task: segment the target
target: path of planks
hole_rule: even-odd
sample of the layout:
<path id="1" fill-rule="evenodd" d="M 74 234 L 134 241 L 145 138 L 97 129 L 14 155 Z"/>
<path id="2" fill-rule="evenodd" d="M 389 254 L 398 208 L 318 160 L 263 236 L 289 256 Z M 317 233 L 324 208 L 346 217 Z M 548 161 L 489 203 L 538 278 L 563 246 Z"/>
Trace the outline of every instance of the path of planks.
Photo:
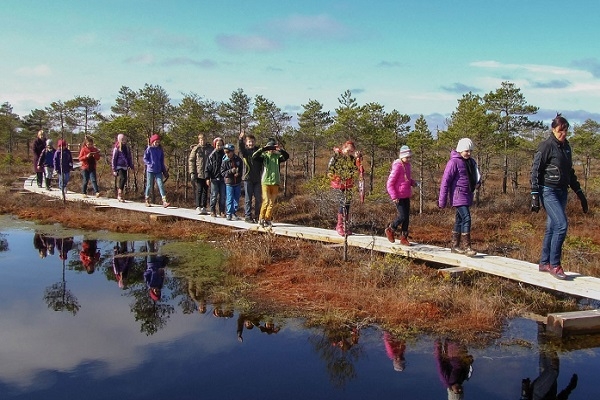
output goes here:
<path id="1" fill-rule="evenodd" d="M 569 279 L 565 281 L 558 280 L 549 274 L 538 272 L 538 264 L 497 256 L 493 256 L 480 253 L 472 258 L 452 253 L 448 249 L 425 244 L 414 243 L 409 247 L 402 246 L 397 242 L 393 244 L 383 237 L 355 234 L 348 237 L 348 245 L 380 252 L 395 254 L 410 258 L 443 264 L 452 267 L 463 267 L 552 290 L 572 295 L 596 300 L 600 300 L 600 278 L 585 276 L 575 273 L 566 272 Z M 142 203 L 129 201 L 122 203 L 113 198 L 99 197 L 91 197 L 85 198 L 80 194 L 68 191 L 65 198 L 69 201 L 84 201 L 97 206 L 104 206 L 187 219 L 228 226 L 239 229 L 266 231 L 256 224 L 250 224 L 243 221 L 228 221 L 224 218 L 218 218 L 200 215 L 193 209 L 172 207 L 166 208 L 159 206 L 147 207 Z M 334 230 L 295 225 L 277 221 L 269 231 L 278 235 L 336 244 L 343 244 L 344 239 Z M 56 189 L 49 191 L 37 187 L 33 176 L 24 179 L 24 189 L 28 192 L 38 193 L 61 200 L 61 192 Z"/>

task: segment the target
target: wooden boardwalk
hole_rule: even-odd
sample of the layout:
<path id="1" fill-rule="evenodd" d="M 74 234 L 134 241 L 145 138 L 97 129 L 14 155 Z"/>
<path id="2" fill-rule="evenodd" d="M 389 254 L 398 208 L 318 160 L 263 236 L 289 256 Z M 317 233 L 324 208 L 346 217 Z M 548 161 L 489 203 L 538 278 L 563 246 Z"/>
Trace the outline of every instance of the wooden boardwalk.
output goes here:
<path id="1" fill-rule="evenodd" d="M 356 234 L 348 236 L 348 245 L 385 253 L 395 254 L 410 258 L 433 262 L 453 267 L 463 267 L 544 288 L 572 295 L 596 300 L 600 300 L 600 279 L 569 272 L 565 272 L 569 279 L 562 282 L 547 273 L 538 272 L 538 264 L 502 257 L 479 253 L 473 258 L 451 253 L 449 249 L 423 244 L 414 243 L 409 247 L 402 246 L 397 242 L 393 244 L 384 237 Z M 193 209 L 171 207 L 167 208 L 160 206 L 147 207 L 142 203 L 128 201 L 122 204 L 115 199 L 103 197 L 91 197 L 85 198 L 80 194 L 68 191 L 65 198 L 69 201 L 84 201 L 92 205 L 111 207 L 146 213 L 163 215 L 228 226 L 239 229 L 266 231 L 255 224 L 250 224 L 243 221 L 228 221 L 224 218 L 218 218 L 200 215 Z M 336 231 L 290 224 L 281 222 L 269 229 L 273 234 L 290 237 L 336 244 L 342 244 L 344 240 Z M 37 187 L 32 176 L 24 181 L 24 187 L 26 191 L 61 199 L 61 192 L 56 189 L 49 191 Z"/>

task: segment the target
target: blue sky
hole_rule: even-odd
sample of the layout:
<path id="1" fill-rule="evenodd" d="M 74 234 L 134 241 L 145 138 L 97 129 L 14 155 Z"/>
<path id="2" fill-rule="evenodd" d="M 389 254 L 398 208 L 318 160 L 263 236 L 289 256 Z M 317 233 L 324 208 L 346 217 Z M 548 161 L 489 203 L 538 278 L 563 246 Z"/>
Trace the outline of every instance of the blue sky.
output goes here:
<path id="1" fill-rule="evenodd" d="M 101 100 L 106 115 L 122 85 L 138 91 L 146 83 L 163 87 L 175 103 L 186 93 L 195 93 L 210 100 L 225 101 L 240 87 L 251 97 L 261 94 L 294 117 L 309 100 L 316 100 L 333 112 L 343 91 L 351 90 L 358 103 L 379 102 L 389 112 L 393 110 L 412 115 L 425 114 L 432 130 L 441 128 L 463 94 L 469 91 L 482 95 L 498 88 L 503 80 L 513 82 L 520 88 L 528 103 L 541 108 L 537 119 L 549 120 L 558 110 L 574 123 L 590 118 L 600 121 L 600 90 L 599 1 L 509 0 L 401 0 L 363 1 L 319 0 L 288 1 L 254 0 L 185 1 L 99 0 L 93 2 L 69 0 L 1 0 L 0 5 L 0 102 L 9 102 L 22 117 L 35 108 L 43 108 L 57 100 L 67 100 L 81 94 Z"/>

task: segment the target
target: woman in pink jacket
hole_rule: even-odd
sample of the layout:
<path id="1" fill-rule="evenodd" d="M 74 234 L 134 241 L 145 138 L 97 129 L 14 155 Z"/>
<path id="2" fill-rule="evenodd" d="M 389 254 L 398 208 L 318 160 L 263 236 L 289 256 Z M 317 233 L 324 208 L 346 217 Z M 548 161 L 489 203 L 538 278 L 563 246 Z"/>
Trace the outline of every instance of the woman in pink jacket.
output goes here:
<path id="1" fill-rule="evenodd" d="M 412 194 L 412 187 L 416 186 L 416 182 L 411 177 L 411 167 L 410 160 L 412 156 L 412 152 L 408 146 L 405 145 L 400 148 L 399 158 L 394 161 L 392 165 L 390 174 L 387 181 L 387 191 L 392 201 L 396 205 L 397 211 L 397 218 L 385 228 L 385 233 L 389 241 L 395 243 L 395 232 L 400 225 L 401 227 L 400 244 L 406 246 L 410 246 L 408 239 L 408 232 L 410 208 L 410 198 Z"/>

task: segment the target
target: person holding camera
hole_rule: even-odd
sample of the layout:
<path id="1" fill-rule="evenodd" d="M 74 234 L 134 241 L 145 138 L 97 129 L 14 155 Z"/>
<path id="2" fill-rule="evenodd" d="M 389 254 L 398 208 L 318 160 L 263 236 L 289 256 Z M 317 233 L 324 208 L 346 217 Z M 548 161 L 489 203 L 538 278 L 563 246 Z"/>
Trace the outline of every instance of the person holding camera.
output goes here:
<path id="1" fill-rule="evenodd" d="M 539 268 L 539 272 L 548 272 L 558 279 L 563 280 L 568 279 L 561 265 L 562 247 L 565 240 L 568 226 L 566 211 L 569 187 L 575 192 L 579 199 L 584 213 L 588 213 L 588 203 L 575 174 L 573 167 L 571 146 L 566 138 L 570 123 L 558 113 L 551 123 L 552 133 L 549 137 L 539 145 L 534 156 L 531 172 L 531 211 L 538 213 L 541 205 L 546 209 L 547 215 L 546 229 L 543 240 Z"/>

